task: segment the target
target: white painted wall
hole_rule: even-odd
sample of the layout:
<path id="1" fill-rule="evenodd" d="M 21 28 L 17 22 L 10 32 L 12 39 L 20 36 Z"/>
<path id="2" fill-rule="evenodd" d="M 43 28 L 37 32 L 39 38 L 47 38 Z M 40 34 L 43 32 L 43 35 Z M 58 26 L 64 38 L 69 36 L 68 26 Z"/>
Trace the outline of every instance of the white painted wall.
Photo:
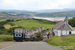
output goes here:
<path id="1" fill-rule="evenodd" d="M 57 30 L 58 34 L 57 32 L 57 35 L 54 36 L 61 36 L 61 30 Z"/>
<path id="2" fill-rule="evenodd" d="M 55 36 L 61 36 L 61 30 L 58 30 L 54 29 Z M 66 35 L 66 30 L 62 30 L 62 35 Z M 71 31 L 71 34 L 75 34 L 75 31 Z M 68 29 L 67 34 L 68 36 L 70 31 Z"/>
<path id="3" fill-rule="evenodd" d="M 66 35 L 66 30 L 63 30 L 62 33 L 62 35 Z M 67 35 L 69 35 L 69 32 L 71 31 L 67 31 Z"/>
<path id="4" fill-rule="evenodd" d="M 75 31 L 72 31 L 72 34 L 75 34 Z"/>
<path id="5" fill-rule="evenodd" d="M 58 33 L 57 29 L 54 29 L 55 36 L 59 36 L 58 35 L 59 31 Z"/>

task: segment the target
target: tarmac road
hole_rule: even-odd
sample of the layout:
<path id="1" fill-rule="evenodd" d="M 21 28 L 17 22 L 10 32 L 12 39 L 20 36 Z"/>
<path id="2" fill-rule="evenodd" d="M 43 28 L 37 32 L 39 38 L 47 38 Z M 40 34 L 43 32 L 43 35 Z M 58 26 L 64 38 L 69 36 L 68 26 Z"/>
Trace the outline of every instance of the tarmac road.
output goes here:
<path id="1" fill-rule="evenodd" d="M 19 42 L 21 43 L 14 44 L 10 46 L 6 47 L 0 50 L 64 50 L 57 47 L 52 46 L 48 44 L 45 42 Z"/>

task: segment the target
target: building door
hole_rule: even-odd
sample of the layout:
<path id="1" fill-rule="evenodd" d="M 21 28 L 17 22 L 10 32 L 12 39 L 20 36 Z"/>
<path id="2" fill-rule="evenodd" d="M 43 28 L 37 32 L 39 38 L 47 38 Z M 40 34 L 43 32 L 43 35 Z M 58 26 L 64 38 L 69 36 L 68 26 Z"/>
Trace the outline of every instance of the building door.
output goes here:
<path id="1" fill-rule="evenodd" d="M 53 36 L 55 36 L 55 33 L 53 31 Z"/>
<path id="2" fill-rule="evenodd" d="M 70 36 L 71 32 L 71 30 L 69 33 Z"/>

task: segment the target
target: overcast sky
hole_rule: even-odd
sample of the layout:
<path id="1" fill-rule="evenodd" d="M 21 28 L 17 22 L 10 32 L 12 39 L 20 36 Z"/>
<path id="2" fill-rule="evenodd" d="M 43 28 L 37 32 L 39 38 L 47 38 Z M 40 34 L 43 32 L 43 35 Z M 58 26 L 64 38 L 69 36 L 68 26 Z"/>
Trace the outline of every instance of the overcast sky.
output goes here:
<path id="1" fill-rule="evenodd" d="M 9 11 L 9 9 L 22 10 L 27 10 L 31 11 L 36 10 L 49 9 L 58 9 L 71 8 L 75 8 L 75 0 L 0 0 L 0 9 L 8 9 Z"/>

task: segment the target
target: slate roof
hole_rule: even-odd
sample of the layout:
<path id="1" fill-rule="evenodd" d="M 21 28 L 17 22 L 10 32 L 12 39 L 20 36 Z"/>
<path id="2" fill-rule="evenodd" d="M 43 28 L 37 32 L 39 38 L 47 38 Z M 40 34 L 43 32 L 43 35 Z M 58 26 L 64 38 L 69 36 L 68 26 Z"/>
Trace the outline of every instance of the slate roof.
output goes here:
<path id="1" fill-rule="evenodd" d="M 68 24 L 69 25 L 65 25 L 65 23 L 66 22 L 62 21 L 58 23 L 53 27 L 53 29 L 62 30 L 66 30 L 66 28 L 67 26 L 67 30 L 73 31 L 74 30 L 75 30 L 73 27 Z"/>

